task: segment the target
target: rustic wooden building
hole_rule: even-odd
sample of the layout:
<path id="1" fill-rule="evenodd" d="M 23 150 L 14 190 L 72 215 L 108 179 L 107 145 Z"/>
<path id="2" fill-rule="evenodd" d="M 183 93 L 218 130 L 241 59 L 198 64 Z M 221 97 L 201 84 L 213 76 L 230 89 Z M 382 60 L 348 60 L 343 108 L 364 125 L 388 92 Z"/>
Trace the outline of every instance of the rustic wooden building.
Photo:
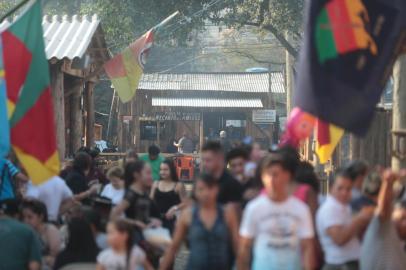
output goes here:
<path id="1" fill-rule="evenodd" d="M 199 146 L 211 134 L 218 134 L 220 130 L 227 130 L 230 139 L 240 139 L 247 135 L 265 143 L 270 143 L 276 136 L 279 129 L 276 115 L 285 117 L 285 92 L 283 74 L 278 72 L 270 73 L 220 73 L 144 74 L 139 84 L 136 97 L 131 104 L 124 104 L 119 114 L 119 146 L 121 150 L 134 146 L 140 151 L 145 151 L 150 144 L 158 144 L 163 152 L 186 132 Z M 259 120 L 254 115 L 265 116 L 265 119 Z M 271 113 L 269 117 L 275 119 L 267 119 L 267 114 Z M 276 110 L 274 114 L 269 110 Z"/>
<path id="2" fill-rule="evenodd" d="M 104 62 L 108 60 L 110 56 L 108 52 L 101 23 L 97 16 L 78 16 L 76 15 L 71 17 L 67 16 L 45 16 L 42 23 L 46 48 L 46 54 L 49 61 L 51 76 L 51 87 L 53 96 L 58 143 L 58 148 L 61 158 L 72 155 L 81 145 L 93 146 L 94 142 L 94 99 L 93 95 L 94 87 L 98 82 L 98 76 Z"/>

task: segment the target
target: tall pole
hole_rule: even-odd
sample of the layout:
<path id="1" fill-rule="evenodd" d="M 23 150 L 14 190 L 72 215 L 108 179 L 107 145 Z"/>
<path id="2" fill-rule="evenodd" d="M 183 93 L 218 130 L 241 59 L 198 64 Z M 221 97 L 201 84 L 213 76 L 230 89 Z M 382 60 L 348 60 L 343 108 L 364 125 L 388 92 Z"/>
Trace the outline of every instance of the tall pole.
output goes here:
<path id="1" fill-rule="evenodd" d="M 392 120 L 392 130 L 406 129 L 406 55 L 399 57 L 399 58 L 395 64 L 393 71 L 394 82 L 393 103 Z M 406 160 L 401 160 L 395 157 L 392 157 L 392 167 L 395 171 L 406 167 Z"/>
<path id="2" fill-rule="evenodd" d="M 286 50 L 285 53 L 285 69 L 286 89 L 286 105 L 287 115 L 289 115 L 290 111 L 291 111 L 293 106 L 294 86 L 294 80 L 293 75 L 292 68 L 294 61 L 294 60 L 291 54 Z M 291 40 L 290 36 L 287 32 L 286 34 L 286 38 L 289 42 Z"/>

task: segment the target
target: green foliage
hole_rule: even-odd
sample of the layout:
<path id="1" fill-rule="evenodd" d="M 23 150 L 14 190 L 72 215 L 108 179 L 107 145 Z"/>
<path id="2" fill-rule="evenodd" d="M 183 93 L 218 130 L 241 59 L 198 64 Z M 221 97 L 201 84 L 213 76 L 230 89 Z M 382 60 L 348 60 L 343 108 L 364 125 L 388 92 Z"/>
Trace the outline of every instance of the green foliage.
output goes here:
<path id="1" fill-rule="evenodd" d="M 101 19 L 103 28 L 105 32 L 108 45 L 113 52 L 121 50 L 138 37 L 173 13 L 177 10 L 182 14 L 167 25 L 169 26 L 162 31 L 158 37 L 158 42 L 164 43 L 173 42 L 176 44 L 184 44 L 192 30 L 201 28 L 203 25 L 203 16 L 193 17 L 190 21 L 185 18 L 189 15 L 201 10 L 206 2 L 211 2 L 207 0 L 118 0 L 114 1 L 108 0 L 50 0 L 45 5 L 44 12 L 48 14 L 66 14 L 70 15 L 77 14 L 97 14 Z M 184 22 L 181 26 L 178 22 L 180 21 Z"/>
<path id="2" fill-rule="evenodd" d="M 209 16 L 212 21 L 219 23 L 224 23 L 229 26 L 236 27 L 240 27 L 246 25 L 256 26 L 262 30 L 271 32 L 290 53 L 295 56 L 297 55 L 297 42 L 301 37 L 303 21 L 304 0 L 224 0 L 221 5 L 215 5 L 216 9 Z M 285 37 L 285 33 L 289 33 L 293 37 L 296 42 L 289 42 Z"/>

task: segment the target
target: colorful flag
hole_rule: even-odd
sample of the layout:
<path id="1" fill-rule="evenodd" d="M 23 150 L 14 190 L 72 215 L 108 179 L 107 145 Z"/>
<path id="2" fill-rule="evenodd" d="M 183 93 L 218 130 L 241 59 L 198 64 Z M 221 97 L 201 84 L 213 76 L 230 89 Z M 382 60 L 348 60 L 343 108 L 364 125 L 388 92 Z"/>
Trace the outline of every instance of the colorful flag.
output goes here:
<path id="1" fill-rule="evenodd" d="M 316 153 L 319 158 L 320 164 L 326 164 L 331 157 L 336 147 L 344 134 L 344 130 L 332 124 L 327 123 L 319 119 L 316 122 Z"/>
<path id="2" fill-rule="evenodd" d="M 7 156 L 10 150 L 10 132 L 8 119 L 7 104 L 6 86 L 5 85 L 4 74 L 5 76 L 3 62 L 2 51 L 1 36 L 0 38 L 0 158 L 3 158 Z"/>
<path id="3" fill-rule="evenodd" d="M 104 66 L 105 70 L 110 79 L 122 102 L 129 102 L 135 94 L 140 79 L 143 73 L 144 66 L 146 57 L 149 50 L 152 46 L 154 37 L 154 32 L 150 30 L 134 42 L 122 52 L 109 61 Z"/>
<path id="4" fill-rule="evenodd" d="M 301 51 L 297 81 L 296 86 L 298 87 L 295 98 L 295 105 L 321 119 L 359 135 L 365 134 L 372 119 L 376 105 L 379 101 L 387 79 L 390 75 L 393 63 L 402 50 L 402 46 L 405 39 L 406 21 L 406 1 L 388 0 L 383 1 L 369 0 L 314 0 L 308 2 L 308 9 L 305 32 L 304 45 Z"/>
<path id="5" fill-rule="evenodd" d="M 45 53 L 42 25 L 41 1 L 30 1 L 25 11 L 18 17 L 16 21 L 1 33 L 6 84 L 9 109 L 11 133 L 11 143 L 16 154 L 34 184 L 39 184 L 59 173 L 59 159 L 56 145 L 56 141 L 53 108 L 50 86 L 49 68 Z"/>
<path id="6" fill-rule="evenodd" d="M 129 102 L 134 96 L 138 87 L 139 80 L 140 80 L 143 73 L 144 67 L 148 53 L 152 46 L 154 41 L 154 33 L 180 13 L 177 11 L 168 17 L 163 21 L 147 32 L 141 37 L 131 44 L 122 52 L 109 61 L 104 66 L 105 70 L 110 79 L 122 102 Z"/>

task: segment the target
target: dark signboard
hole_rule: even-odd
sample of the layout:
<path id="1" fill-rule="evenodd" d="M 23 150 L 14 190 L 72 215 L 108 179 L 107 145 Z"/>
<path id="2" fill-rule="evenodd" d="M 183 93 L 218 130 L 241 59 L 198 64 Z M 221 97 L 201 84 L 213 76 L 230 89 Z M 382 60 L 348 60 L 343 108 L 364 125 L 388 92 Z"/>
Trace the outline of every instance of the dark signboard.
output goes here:
<path id="1" fill-rule="evenodd" d="M 159 121 L 175 120 L 176 121 L 182 120 L 185 121 L 198 121 L 201 119 L 201 115 L 200 113 L 190 112 L 157 112 L 155 115 L 155 119 Z"/>

